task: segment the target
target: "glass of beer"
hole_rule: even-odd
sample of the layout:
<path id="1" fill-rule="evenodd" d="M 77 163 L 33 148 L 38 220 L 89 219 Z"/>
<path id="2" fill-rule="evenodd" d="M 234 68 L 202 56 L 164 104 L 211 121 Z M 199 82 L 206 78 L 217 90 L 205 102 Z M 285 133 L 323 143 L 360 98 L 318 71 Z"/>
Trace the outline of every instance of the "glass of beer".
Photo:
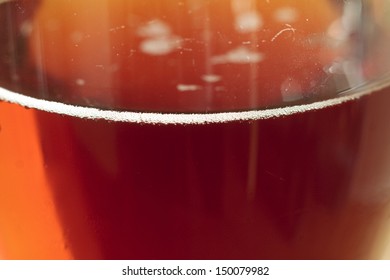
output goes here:
<path id="1" fill-rule="evenodd" d="M 0 6 L 0 258 L 9 259 L 383 259 L 390 237 L 390 0 L 147 0 L 1 0 Z"/>

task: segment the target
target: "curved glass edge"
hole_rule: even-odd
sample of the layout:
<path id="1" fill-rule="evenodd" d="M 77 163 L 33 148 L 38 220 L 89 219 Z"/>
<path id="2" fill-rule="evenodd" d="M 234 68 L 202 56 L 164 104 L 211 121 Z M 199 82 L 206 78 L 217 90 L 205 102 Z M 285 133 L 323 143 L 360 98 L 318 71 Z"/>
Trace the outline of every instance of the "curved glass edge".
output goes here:
<path id="1" fill-rule="evenodd" d="M 383 89 L 390 85 L 390 72 L 381 78 L 345 91 L 338 94 L 337 97 L 307 104 L 297 105 L 268 109 L 228 112 L 198 113 L 163 113 L 145 112 L 125 111 L 107 110 L 89 107 L 78 106 L 26 96 L 0 87 L 0 101 L 18 104 L 24 107 L 64 115 L 80 118 L 118 122 L 140 123 L 147 124 L 197 124 L 220 123 L 239 121 L 250 121 L 280 117 L 311 111 L 317 110 L 355 100 Z"/>

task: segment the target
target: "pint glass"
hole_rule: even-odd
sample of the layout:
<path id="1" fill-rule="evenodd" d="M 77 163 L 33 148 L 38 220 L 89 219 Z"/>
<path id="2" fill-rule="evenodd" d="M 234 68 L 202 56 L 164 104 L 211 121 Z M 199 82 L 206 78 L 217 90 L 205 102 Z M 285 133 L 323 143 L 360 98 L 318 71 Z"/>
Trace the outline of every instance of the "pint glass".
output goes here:
<path id="1" fill-rule="evenodd" d="M 390 235 L 390 2 L 386 0 L 84 0 L 1 0 L 0 8 L 0 258 L 10 259 L 383 259 Z"/>

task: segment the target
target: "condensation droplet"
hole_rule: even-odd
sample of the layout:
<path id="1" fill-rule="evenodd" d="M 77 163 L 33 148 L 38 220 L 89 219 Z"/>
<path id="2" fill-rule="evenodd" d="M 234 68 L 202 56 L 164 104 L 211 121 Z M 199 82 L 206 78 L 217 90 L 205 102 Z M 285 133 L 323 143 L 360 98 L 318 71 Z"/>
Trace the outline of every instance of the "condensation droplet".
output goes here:
<path id="1" fill-rule="evenodd" d="M 176 36 L 170 36 L 168 37 L 157 37 L 149 39 L 144 40 L 140 45 L 140 49 L 143 53 L 151 55 L 166 55 L 180 48 L 181 44 L 181 38 Z"/>
<path id="2" fill-rule="evenodd" d="M 70 33 L 70 38 L 73 44 L 77 44 L 81 42 L 84 36 L 82 32 L 78 31 L 77 31 Z"/>
<path id="3" fill-rule="evenodd" d="M 237 48 L 232 50 L 225 54 L 212 57 L 211 62 L 214 64 L 236 63 L 238 64 L 257 63 L 261 62 L 264 58 L 264 54 L 263 54 L 259 52 L 255 52 L 250 50 L 246 47 L 239 47 Z"/>
<path id="4" fill-rule="evenodd" d="M 290 7 L 284 7 L 276 10 L 274 14 L 274 19 L 279 22 L 284 23 L 292 23 L 298 20 L 299 15 L 297 9 Z"/>
<path id="5" fill-rule="evenodd" d="M 343 41 L 347 40 L 349 35 L 347 30 L 345 30 L 341 23 L 341 19 L 337 19 L 328 26 L 327 33 L 328 37 L 334 40 L 339 41 Z"/>
<path id="6" fill-rule="evenodd" d="M 280 88 L 281 90 L 282 97 L 284 102 L 291 102 L 299 100 L 303 98 L 302 89 L 302 88 L 298 81 L 297 81 L 293 78 L 289 77 L 283 81 Z"/>
<path id="7" fill-rule="evenodd" d="M 168 24 L 160 20 L 153 20 L 142 26 L 137 30 L 138 35 L 144 37 L 149 37 L 166 36 L 171 34 L 171 29 Z"/>
<path id="8" fill-rule="evenodd" d="M 336 61 L 329 65 L 326 66 L 325 65 L 323 69 L 325 73 L 330 74 L 345 74 L 345 72 L 343 66 L 343 62 L 338 62 Z"/>
<path id="9" fill-rule="evenodd" d="M 117 26 L 109 29 L 110 32 L 116 32 L 116 31 L 125 29 L 127 27 L 124 25 L 119 25 L 121 26 Z"/>
<path id="10" fill-rule="evenodd" d="M 202 75 L 202 80 L 209 83 L 215 83 L 221 80 L 222 79 L 221 76 L 212 74 Z"/>
<path id="11" fill-rule="evenodd" d="M 79 86 L 84 86 L 85 84 L 85 80 L 83 79 L 76 79 L 75 83 Z"/>
<path id="12" fill-rule="evenodd" d="M 248 33 L 258 31 L 263 25 L 263 20 L 261 16 L 258 12 L 252 11 L 248 12 L 246 12 L 238 14 L 235 21 L 235 27 L 238 32 L 243 33 Z"/>
<path id="13" fill-rule="evenodd" d="M 31 33 L 33 29 L 33 25 L 32 25 L 31 21 L 24 21 L 21 26 L 21 29 L 20 30 L 22 35 L 25 36 L 29 36 Z"/>
<path id="14" fill-rule="evenodd" d="M 198 85 L 188 84 L 178 84 L 177 86 L 177 90 L 180 91 L 184 92 L 185 91 L 194 91 L 202 89 L 202 87 Z"/>

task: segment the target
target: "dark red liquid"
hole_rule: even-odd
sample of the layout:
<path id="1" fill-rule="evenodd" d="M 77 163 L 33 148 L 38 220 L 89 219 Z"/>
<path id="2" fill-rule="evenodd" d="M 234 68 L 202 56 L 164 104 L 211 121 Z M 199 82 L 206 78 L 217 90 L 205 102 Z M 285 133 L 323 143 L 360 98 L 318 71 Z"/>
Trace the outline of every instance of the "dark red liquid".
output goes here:
<path id="1" fill-rule="evenodd" d="M 365 97 L 323 109 L 259 120 L 201 124 L 154 124 L 90 120 L 22 108 L 8 103 L 0 103 L 0 150 L 3 154 L 0 190 L 6 194 L 0 198 L 0 216 L 4 233 L 0 233 L 0 247 L 6 258 L 146 259 L 357 259 L 380 258 L 387 238 L 390 192 L 388 171 L 390 167 L 389 86 Z M 234 8 L 217 1 L 204 1 L 201 9 L 196 10 L 193 1 L 185 1 L 179 7 L 175 1 L 161 5 L 154 0 L 149 6 L 140 1 L 119 1 L 112 1 L 107 11 L 82 9 L 77 20 L 71 5 L 63 10 L 49 6 L 38 6 L 39 2 L 14 1 L 1 6 L 0 14 L 7 29 L 0 36 L 6 44 L 0 43 L 0 86 L 35 97 L 94 107 L 150 111 L 189 112 L 225 111 L 290 105 L 337 97 L 337 90 L 343 90 L 350 73 L 330 75 L 322 68 L 340 52 L 340 48 L 331 48 L 314 35 L 328 28 L 340 11 L 326 1 L 318 2 L 316 11 L 324 11 L 324 18 L 309 17 L 317 23 L 309 26 L 304 16 L 294 25 L 298 31 L 291 29 L 278 33 L 286 24 L 265 23 L 263 29 L 240 34 L 231 23 L 235 13 L 261 10 L 264 1 L 253 1 L 252 5 Z M 127 56 L 126 49 L 143 42 L 131 28 L 121 28 L 127 9 L 137 14 L 127 27 L 145 23 L 159 15 L 172 27 L 172 34 L 194 38 L 163 57 L 140 52 Z M 250 40 L 252 45 L 244 47 L 256 58 L 259 50 L 270 60 L 220 63 L 218 59 Z M 114 28 L 108 37 L 97 28 L 99 12 L 108 15 L 106 28 Z M 72 29 L 91 15 L 90 25 L 81 25 L 85 34 L 92 29 L 91 37 L 82 37 Z M 210 72 L 224 79 L 215 84 L 199 79 Z M 262 15 L 270 22 L 273 9 L 291 1 L 278 1 L 276 5 Z M 202 19 L 208 19 L 211 38 L 200 32 L 206 28 Z M 180 93 L 180 85 L 195 85 L 195 90 Z M 50 17 L 55 10 L 62 27 L 52 23 Z M 33 30 L 29 33 L 21 27 L 27 18 Z M 101 42 L 111 42 L 110 49 L 103 51 L 99 48 Z M 305 16 L 311 9 L 303 4 L 297 8 Z M 199 17 L 183 14 L 189 6 Z M 355 65 L 363 68 L 367 65 L 360 61 Z M 42 15 L 37 7 L 48 9 Z M 79 44 L 68 40 L 71 34 Z M 208 69 L 210 60 L 216 63 Z M 26 14 L 17 12 L 22 7 Z M 118 9 L 123 12 L 113 17 Z M 133 37 L 127 37 L 129 29 Z M 55 3 L 47 0 L 40 3 Z"/>
<path id="2" fill-rule="evenodd" d="M 248 122 L 201 125 L 154 125 L 85 120 L 39 112 L 38 116 L 45 161 L 68 244 L 75 258 L 142 259 L 223 259 L 358 258 L 367 258 L 372 253 L 389 194 L 387 184 L 380 183 L 388 177 L 384 167 L 390 166 L 386 143 L 390 136 L 390 131 L 385 121 L 390 114 L 384 105 L 390 100 L 387 92 L 382 92 L 343 105 L 286 117 Z M 98 248 L 99 254 L 93 255 L 90 247 Z"/>

